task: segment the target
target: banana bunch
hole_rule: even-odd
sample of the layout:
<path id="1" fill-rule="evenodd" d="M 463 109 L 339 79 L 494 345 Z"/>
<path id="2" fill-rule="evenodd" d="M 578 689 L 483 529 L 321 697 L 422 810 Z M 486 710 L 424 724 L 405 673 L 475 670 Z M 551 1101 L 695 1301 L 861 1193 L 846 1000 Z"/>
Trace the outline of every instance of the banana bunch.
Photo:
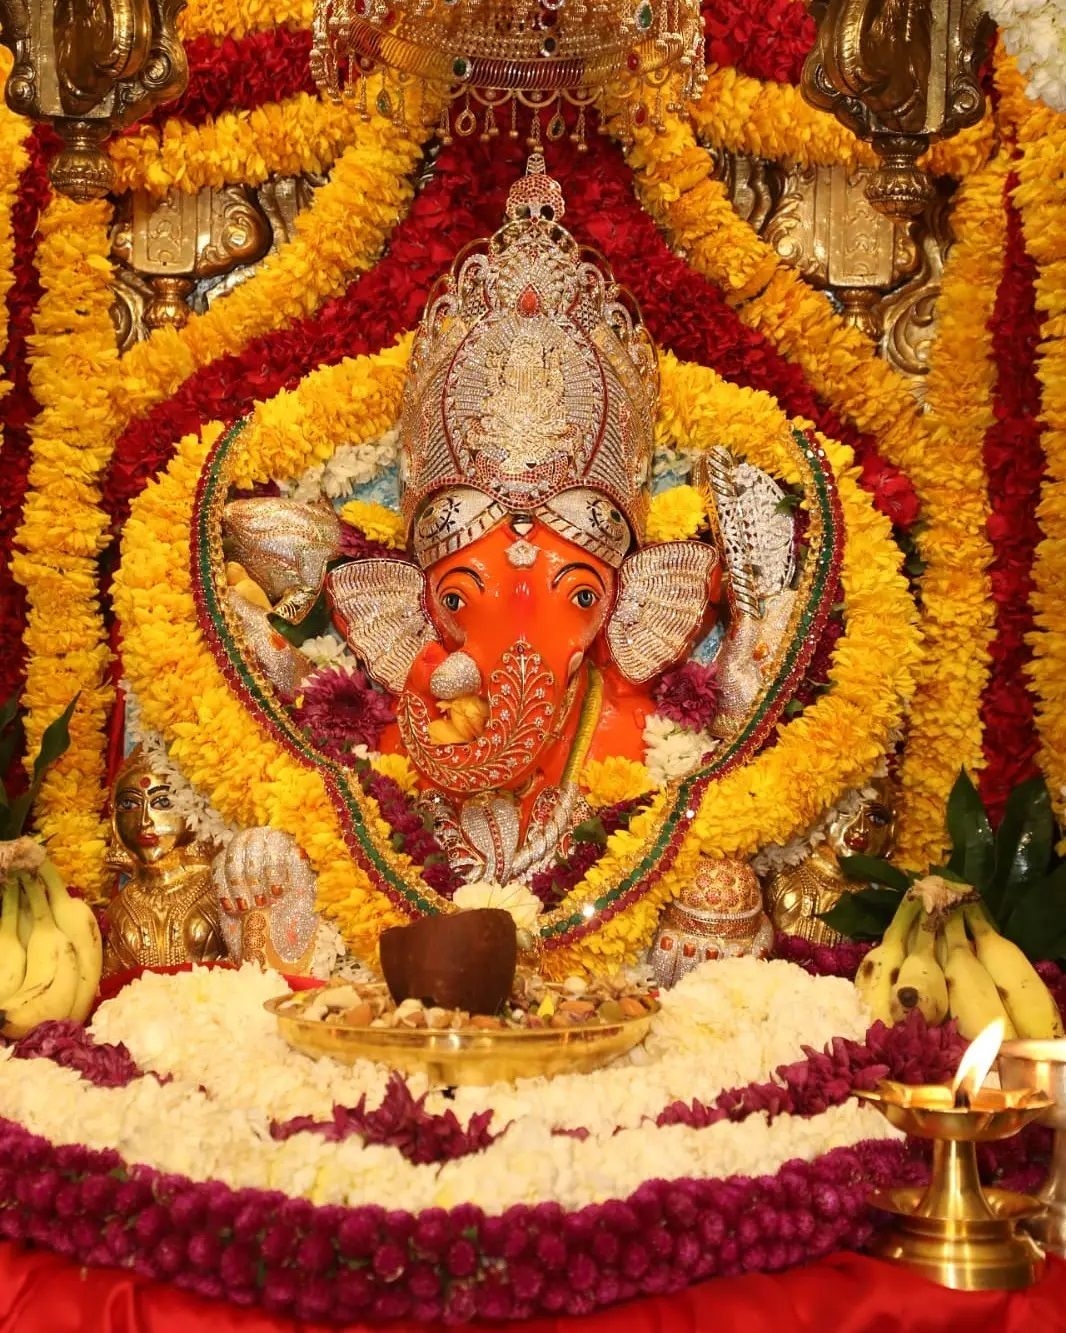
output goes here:
<path id="1" fill-rule="evenodd" d="M 1023 951 L 996 931 L 979 900 L 961 901 L 943 910 L 927 911 L 920 894 L 907 893 L 903 899 L 880 944 L 865 957 L 856 977 L 856 986 L 875 1018 L 888 1023 L 898 1022 L 917 1009 L 931 1026 L 953 1017 L 962 1035 L 971 1040 L 997 1017 L 1004 1021 L 1007 1037 L 1045 1038 L 1066 1036 L 1058 1009 L 1049 991 Z"/>
<path id="2" fill-rule="evenodd" d="M 54 866 L 44 859 L 35 869 L 11 870 L 4 882 L 0 920 L 0 1029 L 5 1037 L 20 1038 L 42 1021 L 72 1018 L 81 1023 L 87 1018 L 97 991 L 102 969 L 102 941 L 96 918 L 87 902 L 71 897 Z"/>

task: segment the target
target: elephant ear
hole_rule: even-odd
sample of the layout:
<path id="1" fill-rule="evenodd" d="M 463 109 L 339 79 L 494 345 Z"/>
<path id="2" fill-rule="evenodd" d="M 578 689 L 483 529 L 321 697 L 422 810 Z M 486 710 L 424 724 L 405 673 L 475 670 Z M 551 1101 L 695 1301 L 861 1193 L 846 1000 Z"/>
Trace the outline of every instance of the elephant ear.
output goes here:
<path id="1" fill-rule="evenodd" d="M 360 658 L 371 677 L 395 694 L 402 690 L 414 659 L 425 646 L 439 638 L 425 610 L 425 575 L 416 565 L 403 560 L 382 558 L 354 561 L 340 566 L 329 574 L 326 584 L 327 597 L 335 618 L 351 649 Z"/>
<path id="2" fill-rule="evenodd" d="M 606 636 L 611 655 L 622 674 L 633 683 L 644 683 L 681 657 L 689 647 L 706 613 L 710 576 L 719 559 L 715 548 L 693 540 L 651 545 L 629 556 L 620 567 L 618 598 L 607 625 Z"/>

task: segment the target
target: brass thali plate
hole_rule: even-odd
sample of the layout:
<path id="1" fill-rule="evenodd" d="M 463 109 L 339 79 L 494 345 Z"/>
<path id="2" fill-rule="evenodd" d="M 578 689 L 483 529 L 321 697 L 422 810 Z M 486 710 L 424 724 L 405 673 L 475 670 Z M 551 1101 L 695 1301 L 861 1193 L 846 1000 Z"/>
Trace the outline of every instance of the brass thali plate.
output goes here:
<path id="1" fill-rule="evenodd" d="M 507 1029 L 494 1030 L 363 1027 L 303 1017 L 303 1011 L 315 998 L 315 991 L 274 997 L 263 1006 L 277 1018 L 280 1036 L 295 1049 L 313 1057 L 327 1056 L 345 1064 L 367 1059 L 407 1073 L 423 1073 L 431 1083 L 448 1086 L 480 1085 L 563 1074 L 592 1072 L 628 1051 L 643 1039 L 659 1006 L 655 1002 L 646 1014 L 609 1023 L 586 1023 L 567 1028 Z"/>

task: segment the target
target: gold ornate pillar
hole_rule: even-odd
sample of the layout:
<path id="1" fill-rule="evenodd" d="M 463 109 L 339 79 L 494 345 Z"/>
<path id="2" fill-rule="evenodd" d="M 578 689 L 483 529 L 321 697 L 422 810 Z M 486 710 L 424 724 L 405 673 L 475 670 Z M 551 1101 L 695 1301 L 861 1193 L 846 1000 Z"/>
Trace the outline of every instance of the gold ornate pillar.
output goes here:
<path id="1" fill-rule="evenodd" d="M 865 189 L 871 202 L 890 218 L 916 217 L 935 197 L 932 181 L 916 162 L 935 140 L 948 137 L 981 118 L 984 102 L 978 74 L 994 29 L 981 0 L 811 0 L 809 8 L 818 24 L 818 38 L 803 70 L 802 89 L 811 104 L 829 111 L 874 148 L 882 162 Z"/>
<path id="2" fill-rule="evenodd" d="M 792 264 L 814 285 L 831 289 L 840 301 L 846 320 L 878 342 L 882 332 L 879 308 L 882 295 L 914 270 L 918 259 L 909 224 L 888 218 L 873 207 L 867 196 L 872 168 L 819 167 L 796 168 L 789 173 L 781 200 L 764 227 L 764 237 L 786 261 Z"/>
<path id="3" fill-rule="evenodd" d="M 186 300 L 197 282 L 224 275 L 262 259 L 274 239 L 271 224 L 254 191 L 242 186 L 206 188 L 192 195 L 175 190 L 159 199 L 138 191 L 123 202 L 112 238 L 112 254 L 147 285 L 148 295 L 140 316 L 148 331 L 167 324 L 182 327 L 191 312 Z"/>
<path id="4" fill-rule="evenodd" d="M 56 189 L 79 201 L 100 197 L 112 187 L 112 166 L 100 147 L 113 131 L 145 115 L 152 107 L 181 93 L 187 81 L 187 61 L 176 28 L 177 17 L 187 0 L 0 0 L 0 41 L 11 50 L 15 61 L 6 86 L 6 100 L 13 111 L 35 119 L 52 121 L 65 145 L 51 166 L 51 178 Z"/>

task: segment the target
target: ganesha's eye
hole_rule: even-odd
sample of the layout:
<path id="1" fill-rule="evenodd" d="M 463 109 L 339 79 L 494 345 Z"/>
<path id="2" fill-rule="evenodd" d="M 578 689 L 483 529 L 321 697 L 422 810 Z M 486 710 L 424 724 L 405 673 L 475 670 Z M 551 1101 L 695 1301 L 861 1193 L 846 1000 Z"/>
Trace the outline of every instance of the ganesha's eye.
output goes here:
<path id="1" fill-rule="evenodd" d="M 590 588 L 581 588 L 572 595 L 571 600 L 574 604 L 584 609 L 588 609 L 594 606 L 599 599 L 598 594 Z"/>
<path id="2" fill-rule="evenodd" d="M 452 591 L 447 591 L 441 597 L 441 601 L 444 607 L 450 612 L 458 612 L 465 604 L 464 600 L 458 592 Z"/>

